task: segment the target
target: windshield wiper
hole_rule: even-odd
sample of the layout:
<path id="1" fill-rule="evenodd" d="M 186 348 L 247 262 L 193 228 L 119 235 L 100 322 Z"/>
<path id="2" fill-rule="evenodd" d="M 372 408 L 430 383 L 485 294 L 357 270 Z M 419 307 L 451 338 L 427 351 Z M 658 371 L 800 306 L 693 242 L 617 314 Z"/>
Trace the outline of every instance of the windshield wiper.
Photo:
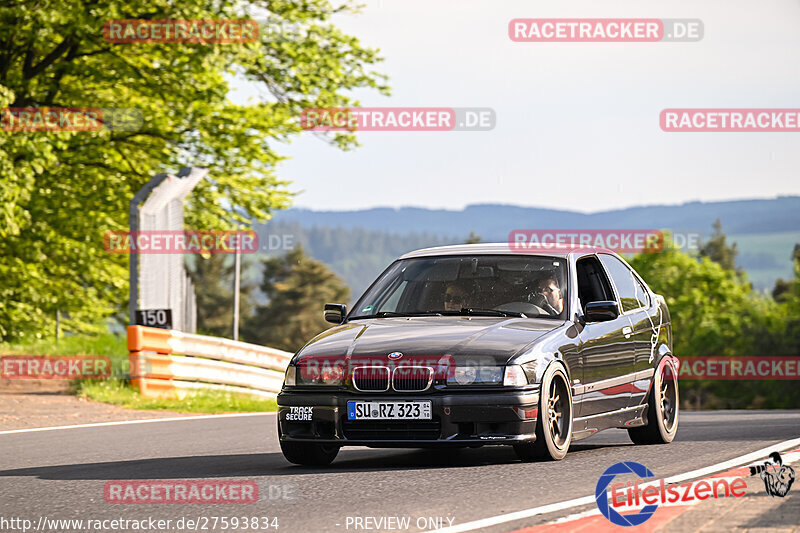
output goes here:
<path id="1" fill-rule="evenodd" d="M 459 311 L 445 312 L 445 314 L 449 314 L 462 316 L 496 316 L 511 317 L 528 318 L 528 316 L 521 312 L 503 311 L 495 309 L 473 308 L 463 308 Z"/>
<path id="2" fill-rule="evenodd" d="M 495 309 L 471 308 L 463 308 L 459 311 L 448 311 L 444 310 L 438 311 L 416 312 L 403 312 L 382 311 L 372 315 L 362 315 L 350 317 L 350 319 L 379 318 L 404 317 L 441 316 L 490 316 L 509 317 L 528 318 L 528 316 L 520 312 L 507 311 L 503 311 Z"/>
<path id="3" fill-rule="evenodd" d="M 428 316 L 441 316 L 441 313 L 437 312 L 409 312 L 405 313 L 386 311 L 382 311 L 368 317 L 373 318 L 398 317 L 405 317 Z"/>

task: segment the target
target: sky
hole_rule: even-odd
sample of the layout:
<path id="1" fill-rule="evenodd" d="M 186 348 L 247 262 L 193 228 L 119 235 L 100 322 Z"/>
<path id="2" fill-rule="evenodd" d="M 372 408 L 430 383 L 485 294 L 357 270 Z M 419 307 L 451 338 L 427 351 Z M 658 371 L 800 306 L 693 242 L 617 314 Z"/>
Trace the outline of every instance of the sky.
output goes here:
<path id="1" fill-rule="evenodd" d="M 344 153 L 306 132 L 281 151 L 292 158 L 278 167 L 278 177 L 292 181 L 296 206 L 324 211 L 407 206 L 456 209 L 475 203 L 497 203 L 595 212 L 632 206 L 800 195 L 800 133 L 667 133 L 659 128 L 659 113 L 666 108 L 800 108 L 800 0 L 715 0 L 695 1 L 597 0 L 364 0 L 362 14 L 338 16 L 335 23 L 367 46 L 378 48 L 385 60 L 377 69 L 390 77 L 391 98 L 372 92 L 357 93 L 363 106 L 432 107 L 490 107 L 496 112 L 496 125 L 492 131 L 399 132 L 360 132 L 361 147 Z M 613 18 L 701 18 L 705 35 L 700 42 L 607 43 L 530 43 L 510 41 L 506 28 L 513 18 Z M 232 97 L 240 102 L 258 92 L 238 81 Z"/>

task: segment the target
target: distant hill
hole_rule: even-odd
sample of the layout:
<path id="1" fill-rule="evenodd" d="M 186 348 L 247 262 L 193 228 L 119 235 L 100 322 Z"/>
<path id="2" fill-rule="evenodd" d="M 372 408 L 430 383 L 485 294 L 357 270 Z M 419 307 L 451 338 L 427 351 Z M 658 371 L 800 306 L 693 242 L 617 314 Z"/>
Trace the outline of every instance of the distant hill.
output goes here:
<path id="1" fill-rule="evenodd" d="M 470 205 L 459 211 L 405 207 L 401 208 L 377 208 L 349 211 L 315 211 L 297 208 L 277 213 L 274 220 L 282 222 L 297 222 L 306 227 L 337 227 L 387 231 L 400 234 L 423 233 L 438 235 L 467 234 L 472 229 L 486 240 L 505 241 L 510 231 L 518 228 L 559 229 L 622 228 L 652 228 L 688 231 L 709 231 L 715 219 L 721 219 L 726 232 L 733 234 L 752 234 L 800 231 L 800 196 L 787 196 L 766 200 L 747 200 L 720 202 L 694 202 L 672 206 L 649 206 L 590 213 L 507 205 L 485 204 Z"/>
<path id="2" fill-rule="evenodd" d="M 745 269 L 757 290 L 771 289 L 778 277 L 791 278 L 792 274 L 791 254 L 794 244 L 800 241 L 800 196 L 787 196 L 769 200 L 748 200 L 721 202 L 694 202 L 672 206 L 649 206 L 591 213 L 491 204 L 471 205 L 460 211 L 417 208 L 378 208 L 350 211 L 316 211 L 305 209 L 292 209 L 278 213 L 269 224 L 255 227 L 264 243 L 270 234 L 290 234 L 314 257 L 330 265 L 351 287 L 354 298 L 360 295 L 380 272 L 396 257 L 412 249 L 445 244 L 462 243 L 472 230 L 486 242 L 505 242 L 512 229 L 666 229 L 676 232 L 697 232 L 708 237 L 714 222 L 719 217 L 730 242 L 738 242 L 739 254 L 737 263 Z"/>
<path id="3" fill-rule="evenodd" d="M 426 233 L 410 233 L 404 234 L 355 228 L 349 229 L 313 226 L 305 227 L 297 222 L 287 222 L 273 221 L 266 225 L 256 225 L 255 230 L 259 235 L 259 243 L 268 243 L 271 235 L 274 242 L 278 242 L 274 237 L 290 236 L 295 243 L 300 244 L 309 255 L 329 265 L 333 271 L 342 277 L 351 289 L 353 302 L 395 258 L 409 251 L 430 246 L 453 244 L 463 242 L 464 238 L 454 237 L 449 238 Z M 268 255 L 284 254 L 284 250 L 277 249 L 269 251 Z"/>

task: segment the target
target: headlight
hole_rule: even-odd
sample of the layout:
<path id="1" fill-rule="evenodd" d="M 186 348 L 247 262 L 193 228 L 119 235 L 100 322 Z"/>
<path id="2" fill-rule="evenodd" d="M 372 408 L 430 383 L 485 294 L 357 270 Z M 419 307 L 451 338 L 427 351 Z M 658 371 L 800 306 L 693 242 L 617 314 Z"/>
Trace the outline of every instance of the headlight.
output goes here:
<path id="1" fill-rule="evenodd" d="M 510 365 L 506 366 L 503 381 L 504 386 L 516 387 L 528 385 L 528 379 L 521 365 Z"/>
<path id="2" fill-rule="evenodd" d="M 344 384 L 345 378 L 345 367 L 343 363 L 341 364 L 325 360 L 308 359 L 297 364 L 295 372 L 295 385 L 300 386 L 312 386 L 316 385 L 325 386 L 340 386 Z"/>
<path id="3" fill-rule="evenodd" d="M 456 366 L 447 379 L 447 385 L 492 385 L 501 384 L 503 373 L 502 367 L 494 366 L 486 366 L 468 365 L 466 366 Z"/>
<path id="4" fill-rule="evenodd" d="M 474 383 L 477 377 L 477 367 L 456 367 L 452 378 L 457 384 L 462 385 L 469 385 Z"/>

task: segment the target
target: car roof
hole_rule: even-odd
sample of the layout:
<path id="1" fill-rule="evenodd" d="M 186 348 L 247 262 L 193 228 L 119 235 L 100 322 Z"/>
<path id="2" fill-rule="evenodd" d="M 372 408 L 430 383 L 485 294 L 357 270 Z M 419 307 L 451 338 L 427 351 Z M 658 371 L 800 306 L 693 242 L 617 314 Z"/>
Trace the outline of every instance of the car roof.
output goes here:
<path id="1" fill-rule="evenodd" d="M 518 248 L 507 242 L 502 243 L 485 243 L 442 246 L 420 249 L 405 254 L 399 259 L 446 255 L 468 255 L 472 254 L 491 255 L 530 255 L 566 258 L 569 253 L 587 253 L 598 252 L 615 253 L 610 250 L 598 247 L 579 247 L 563 244 L 532 245 L 525 243 Z"/>

